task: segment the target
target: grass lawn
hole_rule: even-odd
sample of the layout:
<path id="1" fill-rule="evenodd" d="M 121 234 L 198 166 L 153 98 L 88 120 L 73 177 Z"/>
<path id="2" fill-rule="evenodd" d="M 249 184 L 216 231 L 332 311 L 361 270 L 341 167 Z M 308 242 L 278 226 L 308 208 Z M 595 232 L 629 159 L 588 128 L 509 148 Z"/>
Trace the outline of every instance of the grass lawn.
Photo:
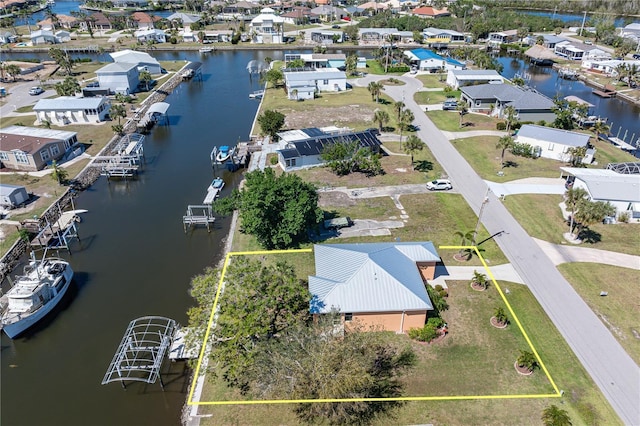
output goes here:
<path id="1" fill-rule="evenodd" d="M 459 113 L 456 111 L 446 111 L 436 110 L 434 111 L 427 111 L 426 114 L 440 130 L 455 132 L 460 132 L 476 130 L 496 130 L 496 124 L 501 120 L 481 114 L 469 113 L 464 116 L 462 122 L 463 126 L 460 127 Z"/>
<path id="2" fill-rule="evenodd" d="M 420 80 L 425 88 L 440 88 L 444 89 L 446 85 L 446 74 L 420 74 L 415 76 L 416 79 Z"/>
<path id="3" fill-rule="evenodd" d="M 444 101 L 449 98 L 459 99 L 461 93 L 459 90 L 446 92 L 444 90 L 440 91 L 427 91 L 417 92 L 414 94 L 414 98 L 415 102 L 421 105 L 428 104 L 433 104 L 440 103 Z"/>
<path id="4" fill-rule="evenodd" d="M 419 361 L 410 374 L 404 377 L 406 396 L 487 395 L 553 393 L 553 388 L 542 370 L 538 368 L 532 376 L 519 376 L 512 366 L 521 349 L 528 349 L 524 338 L 514 323 L 502 331 L 491 327 L 489 321 L 495 307 L 504 306 L 495 289 L 491 285 L 486 292 L 477 292 L 471 289 L 467 281 L 451 281 L 448 301 L 451 308 L 442 315 L 449 325 L 449 335 L 439 344 L 427 345 L 412 342 L 404 335 L 387 334 L 388 339 L 413 346 Z M 562 408 L 568 411 L 574 424 L 619 424 L 616 415 L 592 382 L 526 287 L 510 283 L 499 283 L 510 290 L 509 300 L 559 388 L 565 391 Z M 398 410 L 395 418 L 380 420 L 373 424 L 414 424 L 423 423 L 448 424 L 536 424 L 545 406 L 561 403 L 557 398 L 543 399 L 409 402 Z M 296 405 L 214 406 L 201 407 L 200 414 L 213 414 L 202 419 L 202 425 L 232 424 L 292 425 L 300 423 L 291 411 Z M 222 381 L 206 380 L 202 401 L 242 398 L 236 391 L 227 389 Z"/>
<path id="5" fill-rule="evenodd" d="M 529 234 L 533 237 L 558 244 L 565 244 L 562 234 L 569 230 L 563 219 L 558 205 L 562 200 L 562 195 L 519 194 L 506 197 L 504 204 Z M 598 224 L 590 225 L 590 230 L 598 241 L 584 242 L 579 247 L 587 247 L 596 249 L 607 250 L 636 255 L 640 255 L 640 236 L 637 225 L 620 223 L 612 225 Z"/>
<path id="6" fill-rule="evenodd" d="M 632 269 L 600 264 L 586 263 L 569 263 L 560 265 L 558 269 L 607 327 L 636 363 L 640 364 L 640 323 L 639 319 L 640 305 L 638 296 L 637 285 L 640 281 L 640 271 Z M 609 294 L 605 297 L 600 296 L 600 291 L 605 291 Z"/>
<path id="7" fill-rule="evenodd" d="M 506 150 L 504 159 L 506 166 L 502 169 L 503 177 L 496 174 L 501 170 L 501 150 L 495 147 L 500 137 L 494 136 L 478 136 L 464 139 L 455 139 L 451 141 L 453 145 L 478 174 L 484 179 L 499 182 L 505 182 L 528 177 L 549 177 L 556 178 L 560 176 L 560 167 L 567 164 L 557 161 L 544 158 L 533 159 L 521 157 L 516 157 Z"/>

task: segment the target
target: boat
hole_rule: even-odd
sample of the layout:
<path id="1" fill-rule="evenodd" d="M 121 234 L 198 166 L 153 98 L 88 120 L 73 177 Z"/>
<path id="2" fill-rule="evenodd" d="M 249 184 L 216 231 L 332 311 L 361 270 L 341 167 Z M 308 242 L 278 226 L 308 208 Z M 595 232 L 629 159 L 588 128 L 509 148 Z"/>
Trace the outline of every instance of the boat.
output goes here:
<path id="1" fill-rule="evenodd" d="M 211 53 L 214 49 L 210 47 L 203 47 L 199 49 L 200 54 L 201 53 Z"/>
<path id="2" fill-rule="evenodd" d="M 252 99 L 262 99 L 262 98 L 264 95 L 264 90 L 258 90 L 260 91 L 256 91 L 250 94 L 249 93 L 249 98 Z"/>
<path id="3" fill-rule="evenodd" d="M 207 189 L 207 193 L 203 201 L 203 205 L 208 205 L 212 203 L 215 199 L 219 197 L 221 191 L 225 184 L 222 178 L 216 177 L 212 182 Z"/>
<path id="4" fill-rule="evenodd" d="M 216 155 L 215 159 L 218 163 L 222 163 L 226 162 L 230 158 L 233 153 L 234 150 L 232 149 L 228 146 L 221 146 L 218 151 Z"/>
<path id="5" fill-rule="evenodd" d="M 55 1 L 56 0 L 47 0 L 46 3 L 47 6 L 54 6 L 56 4 Z"/>
<path id="6" fill-rule="evenodd" d="M 74 273 L 69 263 L 63 259 L 55 258 L 45 258 L 37 261 L 34 256 L 25 269 L 23 275 L 16 277 L 16 282 L 6 294 L 8 304 L 1 318 L 1 326 L 7 336 L 14 339 L 47 315 L 61 300 L 69 287 Z"/>
<path id="7" fill-rule="evenodd" d="M 225 183 L 223 179 L 219 177 L 216 177 L 212 182 L 209 187 L 209 190 L 215 190 L 220 191 L 224 187 Z"/>
<path id="8" fill-rule="evenodd" d="M 188 68 L 188 69 L 183 70 L 181 74 L 183 79 L 190 79 L 195 76 L 195 72 L 192 68 Z"/>
<path id="9" fill-rule="evenodd" d="M 577 80 L 578 78 L 578 72 L 569 68 L 563 68 L 558 71 L 558 76 L 563 79 L 570 80 Z"/>

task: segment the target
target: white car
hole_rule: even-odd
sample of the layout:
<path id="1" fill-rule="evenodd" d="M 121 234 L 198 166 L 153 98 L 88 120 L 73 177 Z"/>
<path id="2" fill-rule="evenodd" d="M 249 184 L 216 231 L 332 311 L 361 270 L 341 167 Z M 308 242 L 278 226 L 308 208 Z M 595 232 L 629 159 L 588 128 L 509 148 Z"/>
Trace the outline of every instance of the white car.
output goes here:
<path id="1" fill-rule="evenodd" d="M 33 87 L 29 90 L 29 94 L 32 95 L 38 95 L 45 92 L 44 91 L 41 87 L 39 87 L 35 86 L 37 87 Z"/>
<path id="2" fill-rule="evenodd" d="M 426 184 L 427 188 L 432 191 L 437 190 L 450 190 L 453 188 L 451 183 L 449 180 L 443 179 L 437 179 Z"/>

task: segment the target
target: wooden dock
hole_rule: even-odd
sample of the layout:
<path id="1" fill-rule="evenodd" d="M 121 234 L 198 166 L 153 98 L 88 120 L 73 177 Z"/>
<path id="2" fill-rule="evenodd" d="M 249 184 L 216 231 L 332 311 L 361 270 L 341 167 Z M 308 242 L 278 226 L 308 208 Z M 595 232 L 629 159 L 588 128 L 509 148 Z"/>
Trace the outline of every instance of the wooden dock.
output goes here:
<path id="1" fill-rule="evenodd" d="M 600 89 L 594 90 L 593 89 L 593 94 L 594 94 L 603 98 L 611 98 L 616 96 L 616 88 L 610 85 L 606 85 Z"/>
<path id="2" fill-rule="evenodd" d="M 207 227 L 207 231 L 211 233 L 211 227 L 214 223 L 215 219 L 211 205 L 188 205 L 186 213 L 183 217 L 183 227 L 185 234 L 188 228 L 203 225 Z"/>

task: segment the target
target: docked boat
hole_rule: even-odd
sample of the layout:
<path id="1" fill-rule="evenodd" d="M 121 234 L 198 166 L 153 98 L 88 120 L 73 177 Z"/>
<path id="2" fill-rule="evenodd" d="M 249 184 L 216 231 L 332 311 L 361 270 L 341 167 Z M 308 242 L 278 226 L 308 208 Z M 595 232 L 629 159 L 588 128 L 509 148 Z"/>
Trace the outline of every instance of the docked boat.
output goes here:
<path id="1" fill-rule="evenodd" d="M 195 73 L 195 72 L 193 69 L 189 68 L 184 70 L 183 70 L 181 74 L 183 79 L 190 79 L 194 77 Z"/>
<path id="2" fill-rule="evenodd" d="M 201 53 L 211 53 L 213 50 L 213 48 L 209 47 L 203 47 L 199 49 L 200 54 Z"/>
<path id="3" fill-rule="evenodd" d="M 55 258 L 46 258 L 39 261 L 34 258 L 25 268 L 23 275 L 16 277 L 16 282 L 6 294 L 8 304 L 1 318 L 1 324 L 4 331 L 10 338 L 15 338 L 46 316 L 61 300 L 69 287 L 74 273 L 69 263 L 63 259 Z"/>
<path id="4" fill-rule="evenodd" d="M 215 160 L 219 163 L 223 163 L 230 159 L 233 153 L 233 149 L 232 149 L 228 146 L 221 146 L 218 151 L 216 155 Z"/>
<path id="5" fill-rule="evenodd" d="M 225 183 L 223 179 L 219 177 L 216 177 L 212 182 L 209 187 L 209 190 L 215 190 L 220 191 L 224 187 Z"/>
<path id="6" fill-rule="evenodd" d="M 258 90 L 260 91 L 256 91 L 250 94 L 249 93 L 249 98 L 252 99 L 262 99 L 262 98 L 264 95 L 264 90 Z"/>

